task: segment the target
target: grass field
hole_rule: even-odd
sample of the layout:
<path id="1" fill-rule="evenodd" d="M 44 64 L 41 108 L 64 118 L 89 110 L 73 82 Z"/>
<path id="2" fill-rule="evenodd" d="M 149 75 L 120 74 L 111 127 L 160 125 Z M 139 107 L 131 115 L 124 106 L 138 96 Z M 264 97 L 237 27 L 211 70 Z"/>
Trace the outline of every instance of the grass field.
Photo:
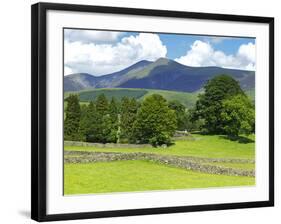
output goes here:
<path id="1" fill-rule="evenodd" d="M 254 178 L 250 177 L 241 177 L 221 175 L 214 175 L 189 171 L 177 168 L 156 164 L 146 161 L 117 161 L 115 162 L 103 162 L 91 164 L 65 164 L 65 194 L 84 194 L 95 193 L 118 192 L 144 191 L 151 190 L 187 189 L 194 188 L 218 187 L 225 186 L 231 186 L 254 185 Z"/>
<path id="2" fill-rule="evenodd" d="M 156 163 L 150 161 L 134 160 L 126 160 L 124 161 L 98 162 L 92 163 L 65 163 L 64 168 L 64 186 L 65 194 L 81 194 L 98 193 L 121 192 L 156 190 L 183 189 L 217 187 L 255 185 L 255 177 L 245 176 L 220 175 L 207 173 L 198 172 Z M 65 150 L 72 151 L 103 152 L 119 152 L 128 153 L 139 152 L 175 156 L 189 156 L 203 158 L 244 159 L 251 160 L 255 160 L 255 149 L 254 136 L 250 136 L 251 141 L 245 143 L 241 143 L 227 139 L 223 136 L 211 136 L 194 134 L 194 140 L 187 139 L 177 140 L 173 146 L 166 148 L 108 148 L 77 146 L 65 146 Z M 255 163 L 223 162 L 206 163 L 206 164 L 243 170 L 251 170 L 255 169 Z"/>
<path id="3" fill-rule="evenodd" d="M 175 141 L 175 144 L 166 149 L 160 148 L 153 148 L 149 147 L 145 148 L 102 148 L 96 147 L 74 146 L 65 146 L 65 150 L 89 151 L 106 152 L 137 152 L 156 153 L 168 155 L 191 156 L 199 157 L 216 158 L 233 158 L 250 159 L 254 159 L 255 154 L 254 142 L 246 143 L 240 143 L 237 141 L 232 141 L 228 139 L 224 138 L 224 136 L 212 135 L 214 136 L 206 135 L 194 134 L 195 140 L 186 140 L 184 139 Z M 254 136 L 249 136 L 250 139 L 254 140 Z"/>

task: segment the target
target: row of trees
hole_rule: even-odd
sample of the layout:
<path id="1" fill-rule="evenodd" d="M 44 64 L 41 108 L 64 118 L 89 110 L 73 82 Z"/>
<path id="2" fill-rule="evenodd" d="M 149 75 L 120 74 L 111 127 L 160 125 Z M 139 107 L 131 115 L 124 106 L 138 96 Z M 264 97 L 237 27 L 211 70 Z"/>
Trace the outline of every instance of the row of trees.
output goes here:
<path id="1" fill-rule="evenodd" d="M 120 103 L 113 97 L 110 102 L 108 100 L 103 93 L 97 97 L 95 102 L 90 102 L 89 105 L 84 105 L 80 106 L 78 95 L 71 95 L 65 100 L 67 101 L 66 116 L 64 124 L 64 134 L 65 140 L 69 140 L 106 143 L 108 142 L 117 143 L 124 142 L 140 144 L 148 143 L 154 145 L 170 144 L 178 123 L 176 111 L 170 108 L 168 102 L 161 95 L 155 94 L 148 97 L 140 104 L 133 98 L 123 97 Z"/>
<path id="2" fill-rule="evenodd" d="M 146 97 L 141 103 L 132 98 L 124 97 L 118 102 L 114 97 L 109 101 L 104 94 L 99 95 L 96 100 L 91 102 L 87 105 L 80 105 L 78 95 L 71 95 L 66 99 L 67 103 L 67 107 L 65 112 L 64 133 L 65 140 L 95 142 L 108 143 L 106 142 L 119 143 L 149 143 L 153 145 L 170 144 L 173 136 L 176 130 L 185 130 L 189 131 L 196 130 L 214 134 L 226 134 L 232 136 L 237 136 L 241 134 L 249 134 L 254 131 L 255 117 L 254 105 L 248 98 L 241 88 L 238 82 L 229 76 L 225 75 L 220 75 L 207 82 L 204 88 L 204 93 L 200 95 L 195 107 L 189 110 L 178 101 L 174 101 L 168 102 L 163 96 L 156 94 Z"/>

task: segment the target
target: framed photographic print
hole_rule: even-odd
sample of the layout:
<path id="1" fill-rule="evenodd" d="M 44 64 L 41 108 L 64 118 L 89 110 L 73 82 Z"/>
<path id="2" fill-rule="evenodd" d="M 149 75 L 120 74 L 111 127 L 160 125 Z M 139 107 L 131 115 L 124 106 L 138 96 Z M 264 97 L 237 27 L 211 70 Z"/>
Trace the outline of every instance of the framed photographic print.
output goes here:
<path id="1" fill-rule="evenodd" d="M 32 220 L 44 221 L 138 215 L 272 206 L 274 202 L 274 18 L 143 9 L 44 3 L 32 5 Z"/>

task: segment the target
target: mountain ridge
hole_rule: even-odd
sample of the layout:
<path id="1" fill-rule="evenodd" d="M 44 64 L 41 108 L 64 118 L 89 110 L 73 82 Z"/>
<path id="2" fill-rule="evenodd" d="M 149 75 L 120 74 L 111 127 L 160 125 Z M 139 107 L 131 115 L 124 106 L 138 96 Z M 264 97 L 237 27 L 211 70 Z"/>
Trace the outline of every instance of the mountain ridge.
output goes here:
<path id="1" fill-rule="evenodd" d="M 153 62 L 144 60 L 142 60 L 120 71 L 100 76 L 96 76 L 86 73 L 78 73 L 69 75 L 64 77 L 64 91 L 78 91 L 86 89 L 101 88 L 138 88 L 153 89 L 188 92 L 195 92 L 202 88 L 207 81 L 217 75 L 222 74 L 227 74 L 231 76 L 239 82 L 242 89 L 247 90 L 253 89 L 255 86 L 255 72 L 251 71 L 235 69 L 230 69 L 213 66 L 203 67 L 192 67 L 181 64 L 173 60 L 166 58 L 160 58 Z"/>

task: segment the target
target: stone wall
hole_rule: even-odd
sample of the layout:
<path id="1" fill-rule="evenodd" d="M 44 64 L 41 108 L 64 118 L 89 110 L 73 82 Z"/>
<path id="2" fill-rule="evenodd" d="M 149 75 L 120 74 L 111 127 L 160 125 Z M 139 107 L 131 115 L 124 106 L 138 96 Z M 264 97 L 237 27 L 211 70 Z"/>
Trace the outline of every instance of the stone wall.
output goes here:
<path id="1" fill-rule="evenodd" d="M 255 177 L 255 170 L 248 170 L 236 169 L 217 165 L 203 164 L 206 163 L 218 162 L 235 163 L 251 163 L 255 162 L 251 160 L 235 159 L 220 159 L 204 158 L 192 157 L 164 155 L 149 153 L 142 153 L 138 152 L 134 153 L 100 152 L 74 151 L 65 151 L 65 157 L 64 159 L 65 163 L 83 163 L 104 162 L 109 161 L 132 160 L 145 160 L 155 162 L 162 164 L 183 168 L 189 170 L 196 171 L 213 174 L 218 174 L 240 176 L 248 176 Z"/>
<path id="2" fill-rule="evenodd" d="M 67 146 L 88 146 L 104 148 L 142 148 L 146 147 L 152 148 L 153 146 L 149 144 L 124 144 L 108 143 L 102 144 L 104 143 L 92 143 L 88 142 L 70 141 L 64 141 L 64 145 Z"/>

